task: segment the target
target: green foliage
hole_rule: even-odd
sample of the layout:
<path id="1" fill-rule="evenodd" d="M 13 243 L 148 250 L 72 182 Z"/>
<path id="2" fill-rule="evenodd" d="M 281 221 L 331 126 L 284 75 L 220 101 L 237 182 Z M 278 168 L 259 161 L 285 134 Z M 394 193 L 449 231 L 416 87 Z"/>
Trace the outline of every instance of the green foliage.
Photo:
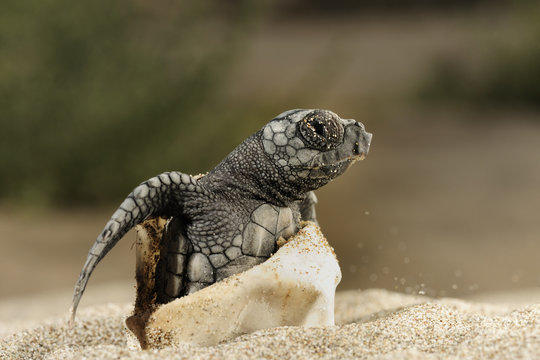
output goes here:
<path id="1" fill-rule="evenodd" d="M 152 1 L 108 1 L 100 0 L 77 2 L 65 0 L 2 0 L 0 7 L 0 198 L 18 202 L 53 204 L 92 203 L 121 197 L 140 181 L 166 169 L 181 169 L 188 172 L 209 168 L 215 152 L 228 143 L 209 147 L 209 140 L 223 131 L 227 123 L 217 121 L 210 115 L 212 107 L 216 106 L 221 80 L 231 65 L 250 25 L 254 9 L 240 1 L 223 3 L 207 1 L 188 2 Z"/>

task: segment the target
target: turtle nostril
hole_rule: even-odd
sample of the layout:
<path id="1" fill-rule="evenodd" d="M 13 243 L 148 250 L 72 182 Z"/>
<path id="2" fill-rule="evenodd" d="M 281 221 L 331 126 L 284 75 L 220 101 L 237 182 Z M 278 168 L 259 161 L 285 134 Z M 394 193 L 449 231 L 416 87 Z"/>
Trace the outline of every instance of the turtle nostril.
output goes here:
<path id="1" fill-rule="evenodd" d="M 354 155 L 360 155 L 361 151 L 360 148 L 360 144 L 357 140 L 357 143 L 356 141 L 353 149 Z"/>

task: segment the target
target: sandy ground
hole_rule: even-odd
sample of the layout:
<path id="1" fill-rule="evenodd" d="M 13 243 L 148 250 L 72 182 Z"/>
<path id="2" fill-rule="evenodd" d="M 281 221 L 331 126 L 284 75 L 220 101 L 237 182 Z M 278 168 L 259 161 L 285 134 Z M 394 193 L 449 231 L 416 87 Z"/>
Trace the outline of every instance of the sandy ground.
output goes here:
<path id="1" fill-rule="evenodd" d="M 355 290 L 339 292 L 336 297 L 336 326 L 321 328 L 284 327 L 258 331 L 212 347 L 200 348 L 183 346 L 152 351 L 137 351 L 126 337 L 123 321 L 131 309 L 130 301 L 131 291 L 116 284 L 109 284 L 101 289 L 120 302 L 88 306 L 81 309 L 75 329 L 68 329 L 65 314 L 43 319 L 60 310 L 58 299 L 65 294 L 58 293 L 56 298 L 50 294 L 21 301 L 12 299 L 10 312 L 8 300 L 0 304 L 0 357 L 8 359 L 104 359 L 115 358 L 138 359 L 184 358 L 203 359 L 278 359 L 301 358 L 350 359 L 354 358 L 377 359 L 479 359 L 483 358 L 506 359 L 531 359 L 540 357 L 540 290 L 520 291 L 514 299 L 510 291 L 505 294 L 485 295 L 482 303 L 453 299 L 435 299 L 424 296 L 415 296 L 375 289 L 360 291 Z M 13 310 L 23 307 L 32 302 L 41 305 L 16 322 Z"/>

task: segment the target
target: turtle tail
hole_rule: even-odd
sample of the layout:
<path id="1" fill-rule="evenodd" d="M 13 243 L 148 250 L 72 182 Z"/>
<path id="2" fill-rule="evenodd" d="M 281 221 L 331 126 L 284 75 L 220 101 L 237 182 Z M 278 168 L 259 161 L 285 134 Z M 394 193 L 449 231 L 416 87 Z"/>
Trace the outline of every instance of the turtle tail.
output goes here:
<path id="1" fill-rule="evenodd" d="M 90 276 L 98 263 L 116 244 L 129 230 L 151 216 L 170 216 L 181 208 L 182 202 L 181 192 L 198 186 L 197 181 L 191 176 L 177 172 L 167 172 L 154 177 L 142 183 L 131 192 L 114 213 L 96 240 L 89 252 L 75 287 L 72 303 L 70 309 L 70 325 L 73 325 L 77 308 Z"/>

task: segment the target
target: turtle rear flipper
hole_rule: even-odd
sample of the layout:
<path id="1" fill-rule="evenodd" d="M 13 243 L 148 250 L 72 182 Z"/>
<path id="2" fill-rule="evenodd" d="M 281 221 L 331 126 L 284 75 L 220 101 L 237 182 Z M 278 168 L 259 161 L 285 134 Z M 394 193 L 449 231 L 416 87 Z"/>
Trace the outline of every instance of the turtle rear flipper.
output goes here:
<path id="1" fill-rule="evenodd" d="M 169 217 L 175 214 L 181 214 L 187 196 L 198 196 L 206 191 L 199 185 L 197 179 L 186 174 L 174 171 L 161 174 L 142 183 L 131 192 L 112 216 L 90 250 L 75 287 L 70 313 L 70 324 L 73 324 L 77 308 L 90 276 L 98 263 L 131 228 L 150 217 Z"/>

